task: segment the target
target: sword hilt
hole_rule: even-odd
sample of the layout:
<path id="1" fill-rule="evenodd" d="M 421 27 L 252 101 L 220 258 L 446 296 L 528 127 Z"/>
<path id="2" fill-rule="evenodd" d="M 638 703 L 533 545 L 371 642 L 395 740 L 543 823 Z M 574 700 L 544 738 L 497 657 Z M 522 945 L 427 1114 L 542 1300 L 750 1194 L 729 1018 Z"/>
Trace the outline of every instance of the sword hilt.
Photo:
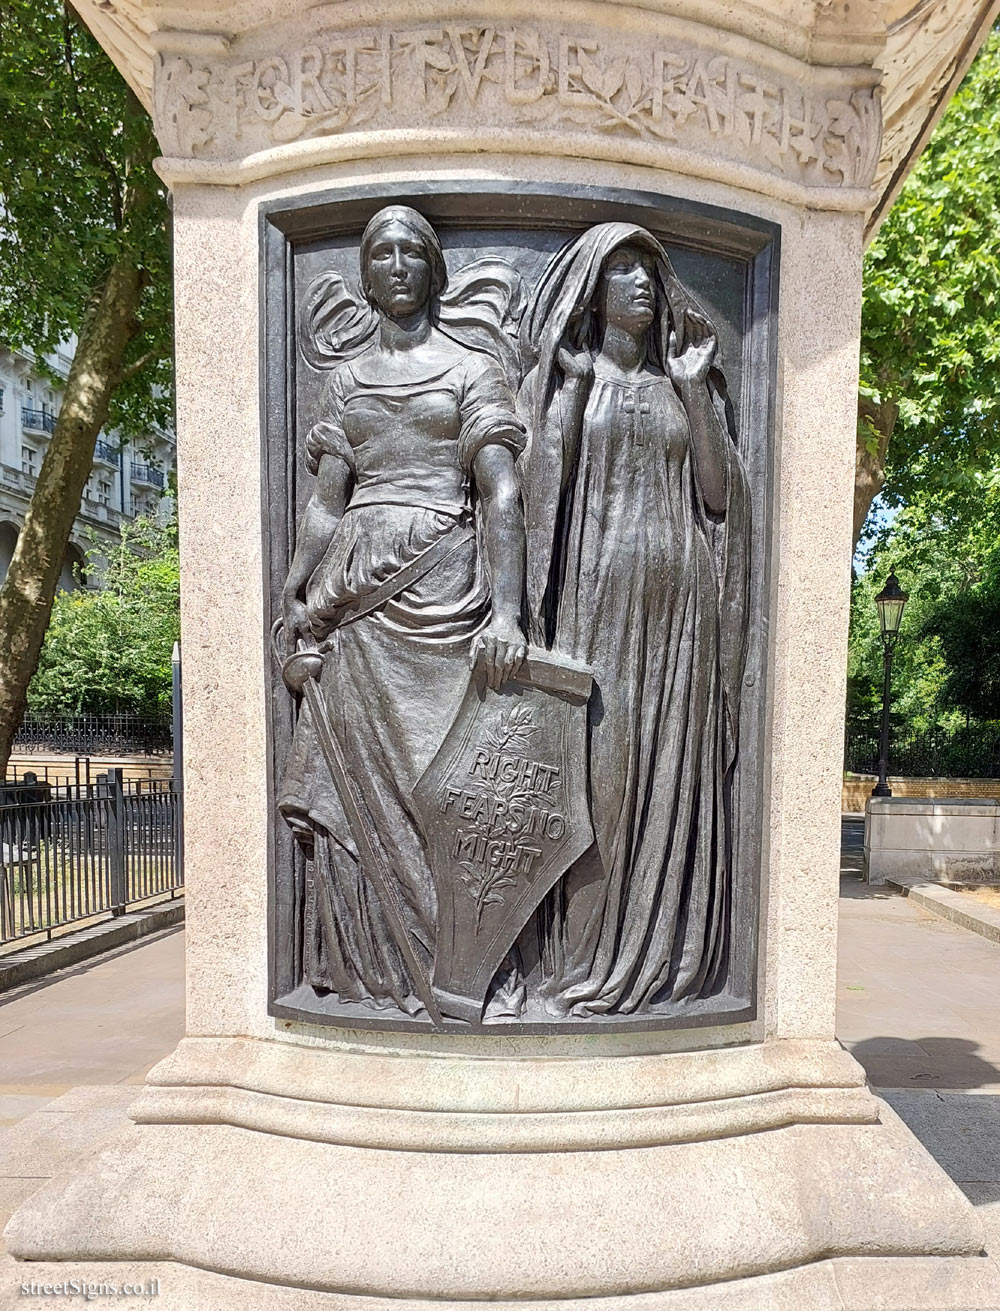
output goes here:
<path id="1" fill-rule="evenodd" d="M 282 677 L 287 687 L 293 692 L 301 695 L 308 679 L 319 680 L 323 665 L 323 656 L 316 650 L 304 649 L 294 653 L 283 661 L 281 667 Z"/>

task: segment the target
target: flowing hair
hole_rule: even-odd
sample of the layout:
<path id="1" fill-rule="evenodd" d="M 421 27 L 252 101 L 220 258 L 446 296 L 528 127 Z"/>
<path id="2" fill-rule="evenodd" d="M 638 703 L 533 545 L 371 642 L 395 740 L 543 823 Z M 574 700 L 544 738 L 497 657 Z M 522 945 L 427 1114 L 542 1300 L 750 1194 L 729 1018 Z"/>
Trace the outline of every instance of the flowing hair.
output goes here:
<path id="1" fill-rule="evenodd" d="M 359 245 L 360 294 L 336 271 L 321 273 L 306 288 L 299 317 L 298 343 L 304 359 L 315 370 L 326 371 L 363 352 L 371 343 L 378 329 L 379 315 L 372 302 L 370 282 L 371 249 L 377 237 L 391 222 L 403 225 L 425 250 L 431 270 L 430 312 L 433 325 L 457 343 L 490 356 L 501 365 L 511 386 L 516 388 L 521 378 L 517 330 L 526 299 L 521 278 L 514 266 L 497 256 L 475 260 L 450 278 L 439 237 L 427 219 L 407 205 L 388 205 L 377 212 L 366 226 Z"/>

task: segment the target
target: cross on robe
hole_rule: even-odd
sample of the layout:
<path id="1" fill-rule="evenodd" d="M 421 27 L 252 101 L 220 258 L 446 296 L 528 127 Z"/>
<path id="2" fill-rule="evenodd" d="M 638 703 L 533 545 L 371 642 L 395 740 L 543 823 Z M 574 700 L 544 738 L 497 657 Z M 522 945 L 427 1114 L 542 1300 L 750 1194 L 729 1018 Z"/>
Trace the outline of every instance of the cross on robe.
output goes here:
<path id="1" fill-rule="evenodd" d="M 622 403 L 623 412 L 629 417 L 629 432 L 636 444 L 641 445 L 645 443 L 643 416 L 648 415 L 651 409 L 647 400 L 640 398 L 637 405 L 636 392 L 630 391 L 626 395 Z"/>

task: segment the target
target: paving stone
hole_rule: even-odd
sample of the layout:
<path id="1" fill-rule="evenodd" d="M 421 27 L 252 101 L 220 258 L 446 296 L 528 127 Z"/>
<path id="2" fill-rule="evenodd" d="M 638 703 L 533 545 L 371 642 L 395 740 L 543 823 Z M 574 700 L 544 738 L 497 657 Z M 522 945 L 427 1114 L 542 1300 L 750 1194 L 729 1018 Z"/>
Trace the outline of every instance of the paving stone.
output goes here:
<path id="1" fill-rule="evenodd" d="M 177 931 L 69 969 L 42 983 L 37 982 L 0 999 L 0 1093 L 31 1093 L 31 1085 L 58 1085 L 59 1091 L 82 1084 L 117 1083 L 138 1078 L 175 1047 L 184 1031 L 183 932 Z"/>
<path id="2" fill-rule="evenodd" d="M 71 1114 L 79 1111 L 108 1110 L 123 1113 L 135 1099 L 135 1088 L 122 1084 L 111 1084 L 109 1085 L 90 1085 L 78 1086 L 48 1103 L 43 1109 L 49 1112 Z"/>
<path id="3" fill-rule="evenodd" d="M 15 1123 L 48 1104 L 53 1099 L 43 1094 L 20 1094 L 0 1092 L 0 1125 L 7 1126 Z"/>
<path id="4" fill-rule="evenodd" d="M 1000 1096 L 921 1090 L 906 1091 L 892 1090 L 881 1094 L 907 1124 L 953 1180 L 990 1186 L 1000 1190 Z"/>

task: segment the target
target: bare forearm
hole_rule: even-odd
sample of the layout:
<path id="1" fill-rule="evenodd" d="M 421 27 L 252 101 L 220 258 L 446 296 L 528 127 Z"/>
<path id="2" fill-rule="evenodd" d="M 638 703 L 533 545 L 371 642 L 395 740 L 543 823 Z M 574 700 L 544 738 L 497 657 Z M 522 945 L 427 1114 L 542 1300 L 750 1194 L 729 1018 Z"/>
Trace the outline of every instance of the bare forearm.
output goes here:
<path id="1" fill-rule="evenodd" d="M 291 596 L 299 596 L 322 558 L 339 518 L 322 505 L 311 500 L 304 513 L 299 529 L 294 556 L 284 586 L 284 592 Z"/>
<path id="2" fill-rule="evenodd" d="M 489 624 L 475 637 L 470 654 L 470 662 L 474 668 L 478 660 L 483 659 L 488 685 L 498 691 L 507 679 L 516 675 L 528 652 L 520 622 L 521 601 L 524 585 L 525 563 L 525 537 L 520 498 L 516 487 L 513 457 L 508 448 L 493 443 L 480 450 L 475 459 L 473 469 L 483 515 L 483 536 L 492 594 L 492 612 Z"/>
<path id="3" fill-rule="evenodd" d="M 303 514 L 297 534 L 294 555 L 283 590 L 286 597 L 298 597 L 322 558 L 346 507 L 350 477 L 350 472 L 346 464 L 338 458 L 324 454 L 319 466 L 315 488 Z"/>
<path id="4" fill-rule="evenodd" d="M 523 522 L 516 493 L 512 487 L 508 493 L 490 498 L 485 511 L 485 546 L 492 587 L 492 607 L 494 616 L 519 623 L 525 568 L 525 539 Z"/>
<path id="5" fill-rule="evenodd" d="M 525 572 L 525 539 L 523 515 L 514 475 L 513 457 L 505 447 L 494 445 L 483 449 L 476 457 L 474 470 L 484 517 L 484 545 L 491 583 L 493 616 L 519 624 Z"/>
<path id="6" fill-rule="evenodd" d="M 692 381 L 681 385 L 680 392 L 690 423 L 700 489 L 707 508 L 714 514 L 724 514 L 727 508 L 728 482 L 729 438 L 717 414 L 706 383 Z"/>

